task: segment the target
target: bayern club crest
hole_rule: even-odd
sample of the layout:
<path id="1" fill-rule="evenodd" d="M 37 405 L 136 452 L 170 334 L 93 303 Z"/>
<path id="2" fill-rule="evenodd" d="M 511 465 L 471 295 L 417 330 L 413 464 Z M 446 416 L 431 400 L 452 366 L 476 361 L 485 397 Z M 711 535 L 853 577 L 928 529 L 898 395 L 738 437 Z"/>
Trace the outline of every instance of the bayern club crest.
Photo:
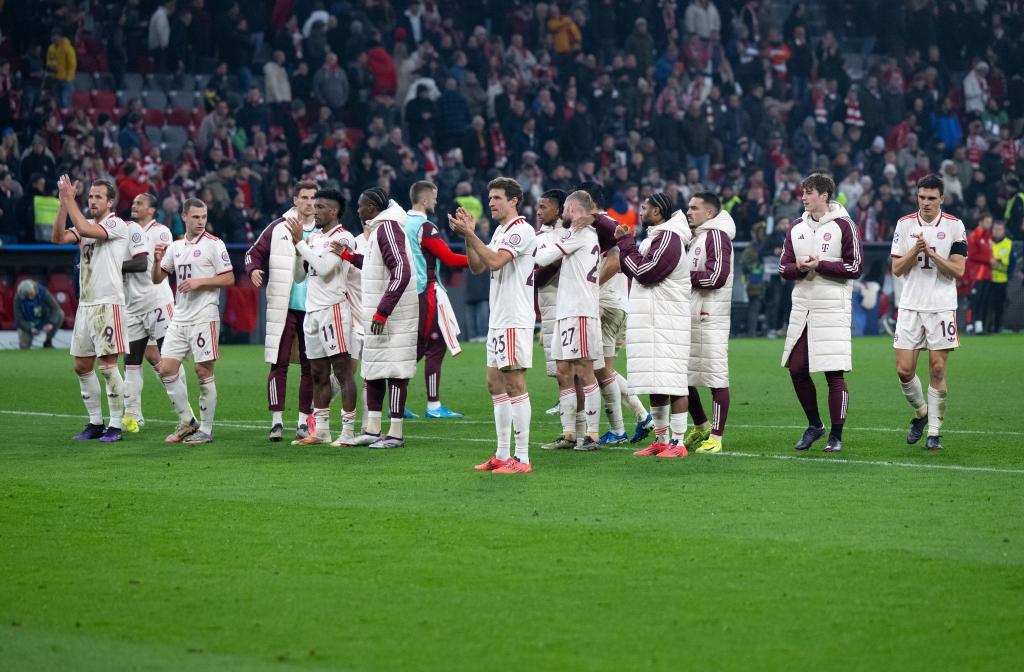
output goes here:
<path id="1" fill-rule="evenodd" d="M 946 236 L 945 232 L 941 231 L 937 232 L 937 238 L 940 240 L 944 240 Z"/>
<path id="2" fill-rule="evenodd" d="M 198 258 L 199 257 L 201 256 L 201 252 L 199 249 L 195 249 L 193 253 L 193 256 Z"/>
<path id="3" fill-rule="evenodd" d="M 824 241 L 828 242 L 829 241 L 831 240 L 832 236 L 832 234 L 830 233 L 825 233 L 823 237 Z"/>
<path id="4" fill-rule="evenodd" d="M 696 257 L 701 255 L 701 249 L 698 245 L 698 247 L 696 247 L 694 252 Z"/>

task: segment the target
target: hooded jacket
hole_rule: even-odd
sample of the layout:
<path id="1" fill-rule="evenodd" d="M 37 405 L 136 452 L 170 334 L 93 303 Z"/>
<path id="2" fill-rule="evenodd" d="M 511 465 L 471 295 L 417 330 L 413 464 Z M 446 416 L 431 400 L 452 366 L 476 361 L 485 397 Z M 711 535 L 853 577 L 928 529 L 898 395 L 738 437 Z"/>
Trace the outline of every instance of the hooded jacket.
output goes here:
<path id="1" fill-rule="evenodd" d="M 692 291 L 690 296 L 691 316 L 691 341 L 689 371 L 689 385 L 717 388 L 728 387 L 728 345 L 731 317 L 733 274 L 733 254 L 732 243 L 737 229 L 730 214 L 724 210 L 696 228 L 687 253 Z"/>

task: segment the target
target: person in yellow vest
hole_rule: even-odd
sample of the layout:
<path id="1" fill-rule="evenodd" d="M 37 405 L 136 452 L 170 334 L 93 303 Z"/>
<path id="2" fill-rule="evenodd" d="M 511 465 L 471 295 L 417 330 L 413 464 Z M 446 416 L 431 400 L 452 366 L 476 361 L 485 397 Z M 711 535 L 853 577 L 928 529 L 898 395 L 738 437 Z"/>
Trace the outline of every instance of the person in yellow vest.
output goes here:
<path id="1" fill-rule="evenodd" d="M 997 221 L 993 224 L 992 233 L 992 275 L 990 301 L 990 308 L 992 312 L 991 333 L 999 333 L 1002 327 L 1003 314 L 1005 305 L 1008 281 L 1013 272 L 1016 262 L 1012 247 L 1013 241 L 1006 236 L 1006 227 L 1003 221 Z"/>
<path id="2" fill-rule="evenodd" d="M 74 47 L 61 29 L 55 29 L 52 33 L 52 40 L 47 50 L 46 63 L 49 73 L 55 78 L 55 92 L 61 108 L 66 109 L 71 107 L 73 84 L 77 71 L 77 59 Z"/>

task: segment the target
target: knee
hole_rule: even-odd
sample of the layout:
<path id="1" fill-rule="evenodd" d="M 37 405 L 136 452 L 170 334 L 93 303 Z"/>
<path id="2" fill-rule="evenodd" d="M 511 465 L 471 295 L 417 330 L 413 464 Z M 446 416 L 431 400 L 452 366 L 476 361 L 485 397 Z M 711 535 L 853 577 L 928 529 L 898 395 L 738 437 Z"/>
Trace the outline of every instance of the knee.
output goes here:
<path id="1" fill-rule="evenodd" d="M 900 381 L 905 383 L 909 382 L 914 379 L 915 371 L 908 366 L 901 365 L 897 365 L 897 374 Z"/>
<path id="2" fill-rule="evenodd" d="M 934 383 L 940 383 L 944 381 L 945 373 L 945 369 L 944 365 L 932 365 L 930 368 L 930 379 L 934 387 Z"/>
<path id="3" fill-rule="evenodd" d="M 79 376 L 84 376 L 90 373 L 95 368 L 92 361 L 76 359 L 74 363 L 74 371 Z"/>

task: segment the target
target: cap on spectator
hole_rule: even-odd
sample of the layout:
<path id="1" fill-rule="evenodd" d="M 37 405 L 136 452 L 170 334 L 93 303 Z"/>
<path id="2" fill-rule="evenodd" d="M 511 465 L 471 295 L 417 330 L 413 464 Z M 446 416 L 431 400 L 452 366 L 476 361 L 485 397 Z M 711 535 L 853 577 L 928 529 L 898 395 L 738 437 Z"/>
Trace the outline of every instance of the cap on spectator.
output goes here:
<path id="1" fill-rule="evenodd" d="M 886 175 L 893 175 L 893 176 L 897 174 L 897 169 L 895 165 L 891 163 L 887 163 L 884 167 L 882 172 Z"/>
<path id="2" fill-rule="evenodd" d="M 885 147 L 885 140 L 880 136 L 876 136 L 872 143 L 872 149 L 879 151 L 883 151 Z"/>

